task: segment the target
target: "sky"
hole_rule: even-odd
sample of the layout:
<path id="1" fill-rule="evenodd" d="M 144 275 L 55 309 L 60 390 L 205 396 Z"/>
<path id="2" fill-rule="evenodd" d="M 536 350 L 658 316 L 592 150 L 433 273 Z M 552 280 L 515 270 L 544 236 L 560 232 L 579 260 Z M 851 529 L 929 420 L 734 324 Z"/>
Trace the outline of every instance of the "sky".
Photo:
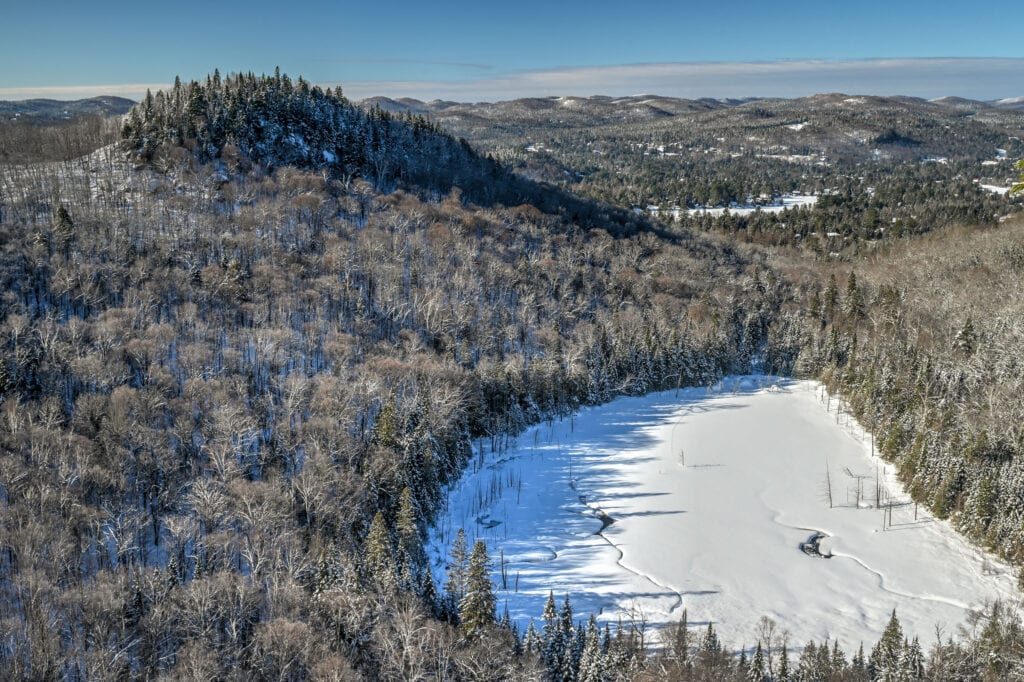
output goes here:
<path id="1" fill-rule="evenodd" d="M 521 0 L 500 3 L 477 0 L 415 0 L 306 2 L 189 0 L 167 3 L 0 0 L 0 100 L 39 97 L 66 99 L 106 94 L 139 98 L 147 88 L 160 88 L 179 76 L 184 80 L 204 78 L 211 70 L 272 72 L 275 68 L 321 85 L 341 85 L 349 97 L 385 96 L 478 101 L 530 96 L 655 94 L 686 97 L 800 96 L 822 92 L 938 97 L 949 95 L 985 99 L 1024 96 L 1024 59 L 1020 48 L 1024 4 L 907 0 L 862 0 L 856 3 L 677 0 L 673 1 Z"/>

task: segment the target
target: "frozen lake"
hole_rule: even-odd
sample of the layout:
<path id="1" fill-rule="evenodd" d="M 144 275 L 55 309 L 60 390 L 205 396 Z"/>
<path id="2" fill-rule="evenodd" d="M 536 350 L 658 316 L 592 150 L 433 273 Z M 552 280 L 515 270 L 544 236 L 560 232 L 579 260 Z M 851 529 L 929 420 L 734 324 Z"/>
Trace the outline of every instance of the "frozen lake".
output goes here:
<path id="1" fill-rule="evenodd" d="M 790 645 L 800 647 L 809 639 L 838 638 L 849 653 L 877 641 L 894 607 L 907 633 L 933 643 L 937 624 L 953 635 L 971 608 L 996 598 L 1016 599 L 1014 570 L 970 546 L 945 523 L 914 507 L 886 464 L 871 456 L 871 441 L 847 415 L 837 416 L 835 399 L 828 412 L 817 383 L 735 376 L 712 386 L 619 399 L 559 421 L 530 428 L 505 452 L 486 452 L 452 490 L 447 513 L 432 532 L 430 551 L 438 580 L 443 584 L 443 564 L 456 529 L 463 526 L 469 539 L 484 538 L 493 561 L 499 613 L 506 607 L 522 627 L 540 616 L 550 589 L 559 603 L 568 592 L 578 616 L 594 613 L 604 621 L 642 617 L 652 628 L 677 620 L 685 607 L 692 625 L 713 622 L 730 645 L 754 642 L 757 620 L 765 614 L 790 632 Z M 819 532 L 818 557 L 806 543 Z"/>

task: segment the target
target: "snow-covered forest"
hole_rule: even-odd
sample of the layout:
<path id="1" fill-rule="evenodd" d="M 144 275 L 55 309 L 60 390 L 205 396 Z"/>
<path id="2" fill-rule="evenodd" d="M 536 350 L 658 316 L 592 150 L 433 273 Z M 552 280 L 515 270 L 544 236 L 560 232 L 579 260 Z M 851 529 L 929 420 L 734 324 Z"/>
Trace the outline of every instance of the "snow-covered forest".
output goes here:
<path id="1" fill-rule="evenodd" d="M 286 76 L 216 75 L 148 96 L 124 121 L 121 141 L 110 140 L 104 126 L 89 126 L 59 153 L 70 127 L 32 133 L 47 161 L 29 161 L 25 152 L 0 156 L 0 278 L 0 676 L 11 679 L 593 679 L 744 676 L 761 664 L 780 680 L 781 654 L 766 635 L 759 660 L 744 634 L 674 624 L 657 653 L 629 622 L 601 634 L 568 604 L 534 614 L 548 629 L 529 637 L 502 617 L 486 567 L 499 558 L 470 536 L 460 551 L 461 578 L 436 580 L 423 544 L 454 483 L 483 449 L 496 451 L 528 427 L 622 395 L 713 384 L 724 375 L 760 371 L 819 379 L 843 395 L 920 504 L 1010 561 L 1021 561 L 1016 458 L 1020 448 L 1019 302 L 991 292 L 1020 290 L 1019 223 L 914 241 L 870 261 L 825 265 L 710 233 L 673 228 L 517 175 L 425 119 L 357 108 L 342 97 Z M 861 679 L 893 669 L 938 676 L 951 667 L 978 675 L 1019 669 L 1021 633 L 1015 613 L 996 605 L 974 616 L 963 636 L 929 645 L 929 632 L 906 633 L 888 612 L 871 616 L 887 623 L 877 655 L 793 642 L 791 667 L 818 665 L 817 679 Z"/>

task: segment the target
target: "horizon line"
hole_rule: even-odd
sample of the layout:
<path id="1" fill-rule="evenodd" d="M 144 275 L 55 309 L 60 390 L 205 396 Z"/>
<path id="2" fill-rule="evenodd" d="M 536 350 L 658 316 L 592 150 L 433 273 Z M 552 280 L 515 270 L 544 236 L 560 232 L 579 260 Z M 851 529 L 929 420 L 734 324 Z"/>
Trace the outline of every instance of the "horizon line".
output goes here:
<path id="1" fill-rule="evenodd" d="M 789 99 L 828 93 L 881 96 L 910 96 L 930 100 L 945 97 L 959 97 L 985 102 L 1013 99 L 1024 93 L 1024 58 L 956 57 L 833 59 L 786 59 L 763 61 L 660 62 L 548 68 L 519 71 L 503 75 L 443 81 L 417 80 L 332 80 L 310 81 L 322 87 L 341 86 L 347 97 L 357 100 L 380 97 L 467 102 L 502 101 L 527 97 L 573 96 L 582 91 L 594 96 L 635 96 L 643 94 L 684 99 L 733 99 L 776 98 Z M 115 95 L 139 102 L 146 92 L 171 88 L 171 82 L 0 87 L 0 100 L 54 99 L 61 102 Z"/>

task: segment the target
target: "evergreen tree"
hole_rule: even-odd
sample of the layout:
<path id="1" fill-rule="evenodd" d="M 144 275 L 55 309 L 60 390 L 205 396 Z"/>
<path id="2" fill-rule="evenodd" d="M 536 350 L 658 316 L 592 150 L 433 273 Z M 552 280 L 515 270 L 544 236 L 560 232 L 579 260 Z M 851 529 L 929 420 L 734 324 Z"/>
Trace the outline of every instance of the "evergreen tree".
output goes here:
<path id="1" fill-rule="evenodd" d="M 761 643 L 759 641 L 756 648 L 747 670 L 747 679 L 751 682 L 763 682 L 766 678 L 766 670 L 764 654 Z"/>
<path id="2" fill-rule="evenodd" d="M 365 567 L 368 579 L 380 589 L 385 591 L 393 588 L 397 585 L 395 563 L 390 534 L 382 512 L 378 511 L 372 520 L 364 547 Z"/>
<path id="3" fill-rule="evenodd" d="M 579 668 L 582 655 L 586 643 L 585 630 L 581 624 L 574 628 L 572 633 L 567 639 L 568 645 L 562 661 L 561 676 L 563 680 L 575 680 L 578 678 Z"/>
<path id="4" fill-rule="evenodd" d="M 858 650 L 851 662 L 851 669 L 856 673 L 863 677 L 867 674 L 867 667 L 863 647 L 863 642 L 859 646 Z"/>
<path id="5" fill-rule="evenodd" d="M 421 573 L 419 594 L 424 604 L 432 615 L 436 616 L 440 614 L 442 610 L 434 579 L 429 565 L 425 565 L 422 575 Z"/>
<path id="6" fill-rule="evenodd" d="M 802 652 L 798 664 L 796 677 L 800 680 L 815 680 L 820 678 L 817 668 L 817 647 L 813 641 L 809 641 Z"/>
<path id="7" fill-rule="evenodd" d="M 687 610 L 684 608 L 680 619 L 672 631 L 673 636 L 670 643 L 672 656 L 677 660 L 685 663 L 689 657 L 689 636 L 688 617 Z"/>
<path id="8" fill-rule="evenodd" d="M 557 626 L 558 655 L 555 661 L 556 667 L 551 669 L 563 679 L 573 679 L 574 661 L 576 652 L 574 650 L 576 644 L 575 635 L 575 629 L 573 625 L 573 610 L 568 592 L 559 613 Z"/>
<path id="9" fill-rule="evenodd" d="M 837 675 L 846 669 L 847 663 L 845 654 L 840 647 L 837 638 L 833 644 L 830 666 L 832 671 Z"/>
<path id="10" fill-rule="evenodd" d="M 858 286 L 855 273 L 851 271 L 848 277 L 844 301 L 844 308 L 847 315 L 855 322 L 863 316 L 865 311 L 863 297 Z"/>
<path id="11" fill-rule="evenodd" d="M 968 316 L 963 326 L 957 334 L 955 341 L 956 348 L 966 356 L 971 356 L 977 348 L 977 335 L 971 317 Z"/>
<path id="12" fill-rule="evenodd" d="M 824 294 L 824 312 L 826 319 L 830 320 L 834 317 L 838 303 L 838 295 L 839 297 L 838 287 L 834 273 L 830 275 L 829 281 Z"/>
<path id="13" fill-rule="evenodd" d="M 885 682 L 894 682 L 902 678 L 904 653 L 904 638 L 902 630 L 894 609 L 890 619 L 879 641 L 872 650 L 869 661 L 869 671 L 873 679 Z"/>
<path id="14" fill-rule="evenodd" d="M 459 617 L 461 630 L 466 639 L 475 639 L 481 637 L 494 622 L 496 601 L 490 576 L 490 560 L 483 540 L 476 540 L 469 561 L 466 577 L 466 591 L 460 603 Z"/>
<path id="15" fill-rule="evenodd" d="M 449 561 L 447 565 L 447 580 L 445 586 L 445 607 L 452 621 L 457 622 L 459 606 L 466 592 L 469 555 L 465 531 L 461 528 L 457 531 L 450 553 Z"/>
<path id="16" fill-rule="evenodd" d="M 911 642 L 905 647 L 902 666 L 905 675 L 907 679 L 922 679 L 924 676 L 924 657 L 918 637 L 916 635 Z"/>
<path id="17" fill-rule="evenodd" d="M 775 682 L 789 682 L 790 676 L 790 665 L 787 645 L 783 643 L 780 654 L 778 671 Z"/>
<path id="18" fill-rule="evenodd" d="M 314 584 L 314 594 L 319 594 L 333 589 L 339 582 L 336 569 L 328 554 L 328 550 L 321 550 L 317 563 L 316 576 Z"/>
<path id="19" fill-rule="evenodd" d="M 384 404 L 374 421 L 371 433 L 371 442 L 381 447 L 388 448 L 397 447 L 400 428 L 395 397 L 393 393 Z"/>
<path id="20" fill-rule="evenodd" d="M 70 247 L 75 235 L 74 223 L 64 204 L 60 203 L 57 210 L 54 228 L 54 234 L 56 245 L 67 257 Z"/>
<path id="21" fill-rule="evenodd" d="M 531 618 L 523 638 L 523 644 L 524 648 L 527 653 L 541 653 L 543 646 L 543 641 L 537 631 L 535 625 L 534 620 Z"/>
<path id="22" fill-rule="evenodd" d="M 410 489 L 406 486 L 400 494 L 399 507 L 396 519 L 396 530 L 398 541 L 399 573 L 408 586 L 414 584 L 426 563 L 426 557 L 421 542 L 417 510 Z"/>
<path id="23" fill-rule="evenodd" d="M 601 650 L 600 637 L 594 616 L 591 615 L 586 629 L 585 642 L 580 659 L 577 679 L 581 682 L 601 682 L 604 678 L 604 658 Z"/>
<path id="24" fill-rule="evenodd" d="M 560 670 L 565 650 L 565 643 L 563 639 L 558 613 L 552 591 L 549 591 L 549 596 L 544 609 L 542 617 L 544 623 L 542 627 L 543 637 L 543 643 L 542 658 L 547 669 L 553 673 Z"/>
<path id="25" fill-rule="evenodd" d="M 723 662 L 724 656 L 724 651 L 712 623 L 709 623 L 702 637 L 698 647 L 697 664 L 713 673 L 717 673 Z"/>

